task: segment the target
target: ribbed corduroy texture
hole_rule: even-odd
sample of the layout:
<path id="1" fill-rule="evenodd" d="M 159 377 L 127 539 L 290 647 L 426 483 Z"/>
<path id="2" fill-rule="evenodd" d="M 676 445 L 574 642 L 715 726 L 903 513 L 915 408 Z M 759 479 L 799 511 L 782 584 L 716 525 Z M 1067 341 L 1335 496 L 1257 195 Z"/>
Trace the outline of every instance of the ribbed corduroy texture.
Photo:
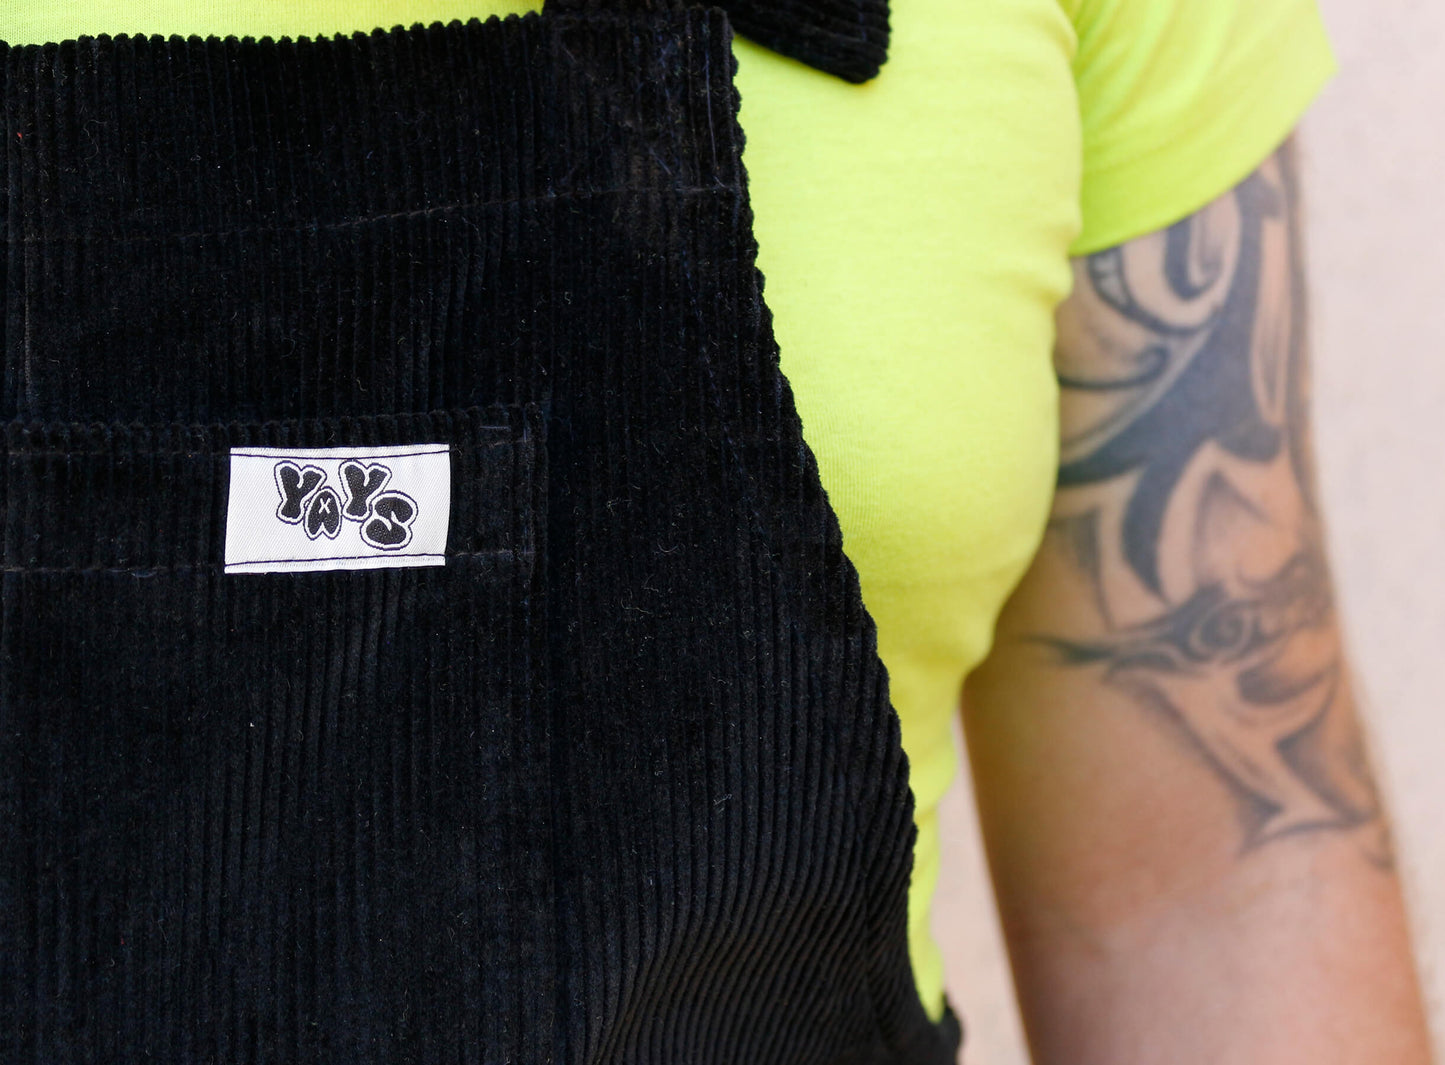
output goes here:
<path id="1" fill-rule="evenodd" d="M 887 55 L 889 39 L 889 0 L 733 0 L 725 6 L 737 31 L 770 48 L 858 84 L 878 75 Z"/>
<path id="2" fill-rule="evenodd" d="M 3 598 L 0 602 L 0 1061 L 20 1063 L 717 1063 L 721 1065 L 948 1065 L 960 1038 L 955 1015 L 931 1025 L 911 983 L 905 925 L 913 830 L 907 769 L 868 617 L 779 368 L 755 265 L 723 13 L 693 10 L 604 17 L 556 14 L 304 43 L 111 39 L 4 51 Z M 449 555 L 444 568 L 225 576 L 221 572 L 227 448 L 235 444 L 384 444 L 448 441 L 454 456 Z"/>
<path id="3" fill-rule="evenodd" d="M 738 32 L 773 50 L 857 84 L 877 77 L 886 58 L 890 35 L 889 0 L 715 0 L 715 5 L 725 10 Z M 680 0 L 547 0 L 554 10 L 590 11 L 643 10 L 682 6 Z"/>

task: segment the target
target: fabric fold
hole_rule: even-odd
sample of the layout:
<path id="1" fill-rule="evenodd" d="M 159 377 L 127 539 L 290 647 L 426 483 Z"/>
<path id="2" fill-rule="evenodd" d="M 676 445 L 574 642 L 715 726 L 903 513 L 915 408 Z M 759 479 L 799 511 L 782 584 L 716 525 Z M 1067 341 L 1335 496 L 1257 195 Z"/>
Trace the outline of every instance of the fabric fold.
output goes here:
<path id="1" fill-rule="evenodd" d="M 889 0 L 717 0 L 737 32 L 770 49 L 853 83 L 863 83 L 877 76 L 886 60 L 889 41 Z M 628 9 L 645 11 L 674 5 L 666 0 L 548 0 L 552 8 L 600 11 Z"/>

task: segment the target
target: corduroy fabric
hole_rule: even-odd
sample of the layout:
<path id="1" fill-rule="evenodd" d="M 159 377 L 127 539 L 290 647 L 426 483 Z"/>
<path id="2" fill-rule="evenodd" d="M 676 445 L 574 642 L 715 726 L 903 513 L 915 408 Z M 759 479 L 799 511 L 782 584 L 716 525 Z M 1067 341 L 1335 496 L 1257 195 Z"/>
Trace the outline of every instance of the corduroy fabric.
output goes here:
<path id="1" fill-rule="evenodd" d="M 0 661 L 0 1061 L 22 1063 L 643 1063 L 947 1065 L 961 1038 L 955 1014 L 931 1024 L 912 986 L 905 909 L 914 833 L 906 764 L 868 616 L 779 366 L 754 257 L 726 17 L 715 9 L 561 13 L 305 42 L 104 38 L 0 53 L 4 81 L 3 544 Z M 453 447 L 453 504 L 444 568 L 228 576 L 221 571 L 227 448 L 440 442 Z"/>
<path id="2" fill-rule="evenodd" d="M 888 0 L 717 0 L 716 5 L 726 11 L 735 30 L 768 48 L 857 84 L 876 78 L 886 60 L 890 34 Z M 628 7 L 634 11 L 678 6 L 678 0 L 548 0 L 554 10 L 606 12 Z"/>
<path id="3" fill-rule="evenodd" d="M 857 84 L 877 76 L 886 58 L 889 39 L 889 6 L 887 0 L 733 0 L 725 6 L 737 30 L 760 44 Z"/>

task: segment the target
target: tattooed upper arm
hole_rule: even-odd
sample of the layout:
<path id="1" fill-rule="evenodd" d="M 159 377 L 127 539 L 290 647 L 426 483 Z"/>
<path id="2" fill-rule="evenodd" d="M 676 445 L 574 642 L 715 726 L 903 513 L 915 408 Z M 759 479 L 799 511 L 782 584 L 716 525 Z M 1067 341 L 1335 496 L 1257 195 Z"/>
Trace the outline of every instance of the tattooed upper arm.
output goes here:
<path id="1" fill-rule="evenodd" d="M 1398 877 L 1391 875 L 1387 828 L 1369 772 L 1333 606 L 1310 461 L 1304 303 L 1293 158 L 1285 149 L 1227 195 L 1174 227 L 1076 262 L 1076 288 L 1059 313 L 1062 450 L 1054 513 L 1042 546 L 1000 617 L 991 654 L 969 676 L 961 708 L 977 811 L 1033 1059 L 1071 1065 L 1429 1062 Z"/>
<path id="2" fill-rule="evenodd" d="M 1166 231 L 1076 261 L 1074 293 L 1060 313 L 1056 364 L 1061 384 L 1062 446 L 1058 493 L 1048 540 L 1089 587 L 1093 616 L 1023 635 L 1052 649 L 1057 665 L 1110 688 L 1137 705 L 1141 722 L 1166 718 L 1169 726 L 1237 797 L 1244 827 L 1241 842 L 1248 848 L 1288 834 L 1363 829 L 1372 856 L 1385 861 L 1382 820 L 1353 710 L 1337 627 L 1314 487 L 1308 424 L 1306 322 L 1294 158 L 1288 145 L 1230 194 Z"/>

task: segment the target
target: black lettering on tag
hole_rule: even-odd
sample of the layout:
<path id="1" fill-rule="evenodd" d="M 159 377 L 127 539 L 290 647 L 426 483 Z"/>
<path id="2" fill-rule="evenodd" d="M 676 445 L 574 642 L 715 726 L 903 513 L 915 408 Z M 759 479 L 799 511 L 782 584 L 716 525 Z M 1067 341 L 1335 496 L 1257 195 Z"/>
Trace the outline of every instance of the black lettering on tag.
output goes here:
<path id="1" fill-rule="evenodd" d="M 387 491 L 374 497 L 371 507 L 371 517 L 362 524 L 361 537 L 367 544 L 382 550 L 399 550 L 410 542 L 412 535 L 412 526 L 417 514 L 417 505 L 410 497 L 401 492 Z"/>
<path id="2" fill-rule="evenodd" d="M 367 519 L 373 497 L 383 489 L 392 478 L 392 470 L 379 463 L 364 465 L 356 460 L 341 463 L 340 472 L 345 500 L 343 515 L 346 519 L 359 522 Z"/>
<path id="3" fill-rule="evenodd" d="M 324 471 L 314 466 L 299 467 L 290 461 L 277 462 L 274 473 L 277 487 L 282 499 L 275 514 L 280 520 L 289 524 L 301 523 L 308 498 L 322 485 L 325 479 Z"/>
<path id="4" fill-rule="evenodd" d="M 304 528 L 307 536 L 313 540 L 323 535 L 330 539 L 334 539 L 339 535 L 342 525 L 342 517 L 340 500 L 334 490 L 328 486 L 322 488 L 313 495 L 306 507 Z"/>

